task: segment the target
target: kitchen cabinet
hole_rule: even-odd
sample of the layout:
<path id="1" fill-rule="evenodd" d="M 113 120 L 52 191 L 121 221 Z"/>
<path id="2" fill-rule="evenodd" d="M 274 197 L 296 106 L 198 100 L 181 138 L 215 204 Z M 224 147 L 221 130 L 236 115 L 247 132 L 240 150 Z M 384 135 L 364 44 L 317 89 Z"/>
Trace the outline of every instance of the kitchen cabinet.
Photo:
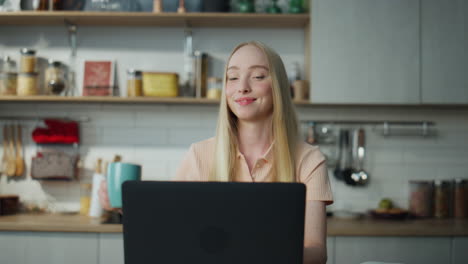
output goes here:
<path id="1" fill-rule="evenodd" d="M 468 238 L 466 237 L 455 237 L 454 239 L 453 237 L 452 250 L 452 260 L 451 264 L 463 264 L 467 262 L 468 258 Z"/>
<path id="2" fill-rule="evenodd" d="M 364 0 L 313 0 L 311 11 L 311 102 L 316 103 L 352 103 L 387 104 L 412 104 L 420 102 L 419 59 L 419 0 L 398 0 L 386 1 Z"/>
<path id="3" fill-rule="evenodd" d="M 99 239 L 99 263 L 102 264 L 108 263 L 117 264 L 124 264 L 124 256 L 123 237 L 123 233 L 114 233 L 112 234 L 100 234 Z"/>
<path id="4" fill-rule="evenodd" d="M 33 264 L 39 263 L 58 264 L 80 264 L 84 263 L 89 264 L 98 264 L 98 234 L 94 233 L 62 233 L 40 232 L 0 232 L 0 263 Z"/>
<path id="5" fill-rule="evenodd" d="M 446 237 L 335 237 L 335 264 L 356 263 L 360 263 L 368 261 L 376 261 L 400 263 L 419 263 L 432 264 L 449 263 L 451 255 L 451 242 L 452 238 Z"/>
<path id="6" fill-rule="evenodd" d="M 458 103 L 468 103 L 468 76 L 467 72 L 468 66 L 468 2 L 465 0 L 448 0 L 444 1 L 436 0 L 421 0 L 421 36 L 422 60 L 421 58 L 422 102 L 425 103 L 441 104 Z"/>

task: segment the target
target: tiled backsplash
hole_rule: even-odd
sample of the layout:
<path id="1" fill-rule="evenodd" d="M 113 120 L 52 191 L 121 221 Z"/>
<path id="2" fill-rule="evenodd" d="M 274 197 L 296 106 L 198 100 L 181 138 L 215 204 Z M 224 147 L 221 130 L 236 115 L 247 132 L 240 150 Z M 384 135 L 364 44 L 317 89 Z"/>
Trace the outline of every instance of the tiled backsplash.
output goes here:
<path id="1" fill-rule="evenodd" d="M 370 185 L 362 188 L 351 187 L 335 180 L 331 169 L 329 174 L 336 203 L 330 209 L 365 210 L 376 206 L 381 197 L 390 197 L 400 206 L 407 207 L 408 193 L 408 179 L 439 179 L 468 178 L 468 109 L 461 110 L 444 108 L 430 110 L 407 107 L 324 107 L 316 108 L 298 107 L 300 120 L 427 120 L 436 122 L 437 136 L 428 138 L 418 137 L 384 137 L 372 126 L 365 126 L 366 132 L 367 159 L 364 166 L 371 176 Z M 1 115 L 44 117 L 50 116 L 75 118 L 81 116 L 89 117 L 91 121 L 81 123 L 82 142 L 80 149 L 86 169 L 92 170 L 97 157 L 110 161 L 114 154 L 121 154 L 125 161 L 143 164 L 143 180 L 169 180 L 173 177 L 181 159 L 191 143 L 214 136 L 218 107 L 213 105 L 149 105 L 73 104 L 63 104 L 1 103 L 0 108 Z M 19 193 L 24 201 L 41 203 L 46 200 L 56 199 L 58 206 L 77 207 L 79 202 L 79 183 L 51 182 L 40 183 L 29 179 L 7 181 L 4 175 L 0 181 L 0 193 Z M 30 138 L 33 128 L 42 123 L 38 121 L 23 121 L 24 141 L 28 165 L 37 148 Z"/>

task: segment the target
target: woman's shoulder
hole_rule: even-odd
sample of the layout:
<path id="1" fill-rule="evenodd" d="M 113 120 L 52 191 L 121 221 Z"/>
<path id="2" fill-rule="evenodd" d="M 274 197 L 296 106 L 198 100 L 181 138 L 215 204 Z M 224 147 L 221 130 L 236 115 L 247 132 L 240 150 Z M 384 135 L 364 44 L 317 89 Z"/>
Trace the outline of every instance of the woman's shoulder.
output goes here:
<path id="1" fill-rule="evenodd" d="M 214 150 L 215 143 L 215 139 L 214 137 L 203 140 L 193 143 L 192 142 L 191 149 L 196 153 L 212 153 Z"/>
<path id="2" fill-rule="evenodd" d="M 311 145 L 305 142 L 300 142 L 298 145 L 298 161 L 302 162 L 303 161 L 308 161 L 313 160 L 319 163 L 325 160 L 325 157 L 318 146 L 314 145 Z"/>

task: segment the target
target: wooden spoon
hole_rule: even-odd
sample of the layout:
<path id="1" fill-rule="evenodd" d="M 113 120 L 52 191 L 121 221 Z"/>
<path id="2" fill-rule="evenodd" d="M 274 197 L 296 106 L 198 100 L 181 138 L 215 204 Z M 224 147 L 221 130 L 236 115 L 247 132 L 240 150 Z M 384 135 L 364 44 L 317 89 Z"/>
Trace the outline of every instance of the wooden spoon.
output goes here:
<path id="1" fill-rule="evenodd" d="M 15 176 L 16 170 L 16 165 L 15 152 L 13 140 L 14 135 L 13 126 L 9 126 L 10 130 L 8 141 L 9 145 L 9 152 L 7 161 L 7 165 L 6 174 L 10 177 Z"/>
<path id="2" fill-rule="evenodd" d="M 5 124 L 3 127 L 3 154 L 0 167 L 1 173 L 5 173 L 6 175 L 7 170 L 8 152 L 8 146 L 7 141 L 8 143 L 7 132 L 7 127 Z"/>
<path id="3" fill-rule="evenodd" d="M 23 175 L 25 166 L 24 165 L 24 161 L 22 153 L 22 136 L 21 125 L 17 125 L 17 139 L 16 137 L 17 142 L 16 147 L 17 147 L 16 154 L 16 171 L 15 176 L 19 177 Z"/>

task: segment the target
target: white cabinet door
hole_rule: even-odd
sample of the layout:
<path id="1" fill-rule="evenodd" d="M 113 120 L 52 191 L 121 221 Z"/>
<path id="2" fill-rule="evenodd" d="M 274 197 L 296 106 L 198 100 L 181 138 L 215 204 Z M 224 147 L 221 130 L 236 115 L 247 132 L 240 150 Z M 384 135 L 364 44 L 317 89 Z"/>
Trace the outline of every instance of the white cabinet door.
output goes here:
<path id="1" fill-rule="evenodd" d="M 335 237 L 335 264 L 356 264 L 368 261 L 374 261 L 389 262 L 411 264 L 416 263 L 433 264 L 450 263 L 451 247 L 451 238 L 427 237 Z"/>
<path id="2" fill-rule="evenodd" d="M 311 102 L 323 103 L 420 103 L 419 56 L 419 0 L 313 0 L 311 8 Z"/>
<path id="3" fill-rule="evenodd" d="M 466 264 L 468 261 L 468 237 L 455 237 L 454 239 L 453 237 L 452 250 L 452 260 L 451 264 Z"/>
<path id="4" fill-rule="evenodd" d="M 99 263 L 102 264 L 112 263 L 113 264 L 124 264 L 124 254 L 123 237 L 123 233 L 108 234 L 100 234 L 99 245 L 100 250 L 99 255 Z"/>
<path id="5" fill-rule="evenodd" d="M 27 254 L 25 241 L 26 241 L 25 237 L 22 233 L 16 232 L 0 232 L 0 263 L 5 263 L 26 264 L 26 254 Z"/>
<path id="6" fill-rule="evenodd" d="M 422 0 L 421 4 L 422 36 L 422 99 L 423 103 L 468 103 L 468 1 L 464 0 Z"/>
<path id="7" fill-rule="evenodd" d="M 334 264 L 335 262 L 334 254 L 335 244 L 335 238 L 333 237 L 327 237 L 327 255 L 328 259 L 327 260 L 327 264 Z"/>

